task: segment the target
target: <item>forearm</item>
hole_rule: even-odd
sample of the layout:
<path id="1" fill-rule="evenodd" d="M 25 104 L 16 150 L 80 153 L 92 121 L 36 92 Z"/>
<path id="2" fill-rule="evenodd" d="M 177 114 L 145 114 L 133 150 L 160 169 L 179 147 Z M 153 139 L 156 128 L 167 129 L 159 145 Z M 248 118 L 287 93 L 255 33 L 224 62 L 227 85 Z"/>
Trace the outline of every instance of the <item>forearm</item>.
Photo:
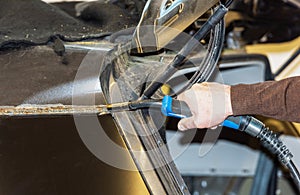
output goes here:
<path id="1" fill-rule="evenodd" d="M 279 81 L 269 81 L 261 83 L 256 84 L 244 85 L 243 84 L 237 85 L 231 87 L 231 100 L 233 115 L 261 115 L 265 116 L 289 121 L 300 122 L 300 77 L 294 77 L 286 79 Z"/>

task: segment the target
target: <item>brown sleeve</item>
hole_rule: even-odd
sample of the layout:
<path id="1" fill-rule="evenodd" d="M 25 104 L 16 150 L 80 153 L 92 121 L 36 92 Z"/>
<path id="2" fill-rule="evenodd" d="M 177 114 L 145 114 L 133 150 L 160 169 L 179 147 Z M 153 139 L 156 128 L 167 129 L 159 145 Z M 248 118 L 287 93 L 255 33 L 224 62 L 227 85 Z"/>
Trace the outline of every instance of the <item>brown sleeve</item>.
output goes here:
<path id="1" fill-rule="evenodd" d="M 274 118 L 287 121 L 300 122 L 300 76 L 296 77 L 293 77 L 279 81 L 268 81 L 256 84 L 247 84 L 249 85 L 242 84 L 236 85 L 231 87 L 231 100 L 233 112 L 234 115 L 260 115 Z"/>

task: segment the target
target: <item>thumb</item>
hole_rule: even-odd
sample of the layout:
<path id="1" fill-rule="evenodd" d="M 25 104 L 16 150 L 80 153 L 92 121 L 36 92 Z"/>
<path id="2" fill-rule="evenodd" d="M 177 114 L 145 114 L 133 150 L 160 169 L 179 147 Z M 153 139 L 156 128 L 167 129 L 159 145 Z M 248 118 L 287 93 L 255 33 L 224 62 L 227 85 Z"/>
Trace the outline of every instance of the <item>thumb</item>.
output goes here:
<path id="1" fill-rule="evenodd" d="M 194 122 L 194 117 L 190 117 L 188 118 L 184 118 L 180 120 L 177 126 L 178 126 L 178 129 L 182 131 L 190 129 L 196 128 L 196 126 Z"/>

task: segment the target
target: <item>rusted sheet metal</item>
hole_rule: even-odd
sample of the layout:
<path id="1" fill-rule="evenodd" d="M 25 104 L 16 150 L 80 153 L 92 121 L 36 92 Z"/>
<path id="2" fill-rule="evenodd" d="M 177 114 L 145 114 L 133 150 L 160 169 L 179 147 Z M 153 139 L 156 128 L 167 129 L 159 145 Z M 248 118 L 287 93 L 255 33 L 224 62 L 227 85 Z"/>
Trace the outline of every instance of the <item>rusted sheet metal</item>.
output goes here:
<path id="1" fill-rule="evenodd" d="M 9 106 L 0 106 L 0 116 L 28 116 L 49 115 L 68 115 L 79 114 L 83 115 L 88 114 L 93 114 L 102 115 L 108 113 L 109 113 L 105 105 L 85 106 L 64 105 L 60 104 L 56 104 L 52 105 L 50 104 L 48 105 L 31 105 Z"/>

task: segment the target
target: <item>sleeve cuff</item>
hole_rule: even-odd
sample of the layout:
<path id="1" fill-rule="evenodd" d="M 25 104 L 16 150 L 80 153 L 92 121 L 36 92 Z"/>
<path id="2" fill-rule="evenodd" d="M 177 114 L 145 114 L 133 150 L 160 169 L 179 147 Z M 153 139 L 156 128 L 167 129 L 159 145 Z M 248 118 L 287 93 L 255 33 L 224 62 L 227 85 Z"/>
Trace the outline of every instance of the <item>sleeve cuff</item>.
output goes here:
<path id="1" fill-rule="evenodd" d="M 231 86 L 231 102 L 233 115 L 249 115 L 258 114 L 261 106 L 261 100 L 258 93 L 255 90 L 255 85 L 254 85 L 238 84 L 240 85 Z"/>

